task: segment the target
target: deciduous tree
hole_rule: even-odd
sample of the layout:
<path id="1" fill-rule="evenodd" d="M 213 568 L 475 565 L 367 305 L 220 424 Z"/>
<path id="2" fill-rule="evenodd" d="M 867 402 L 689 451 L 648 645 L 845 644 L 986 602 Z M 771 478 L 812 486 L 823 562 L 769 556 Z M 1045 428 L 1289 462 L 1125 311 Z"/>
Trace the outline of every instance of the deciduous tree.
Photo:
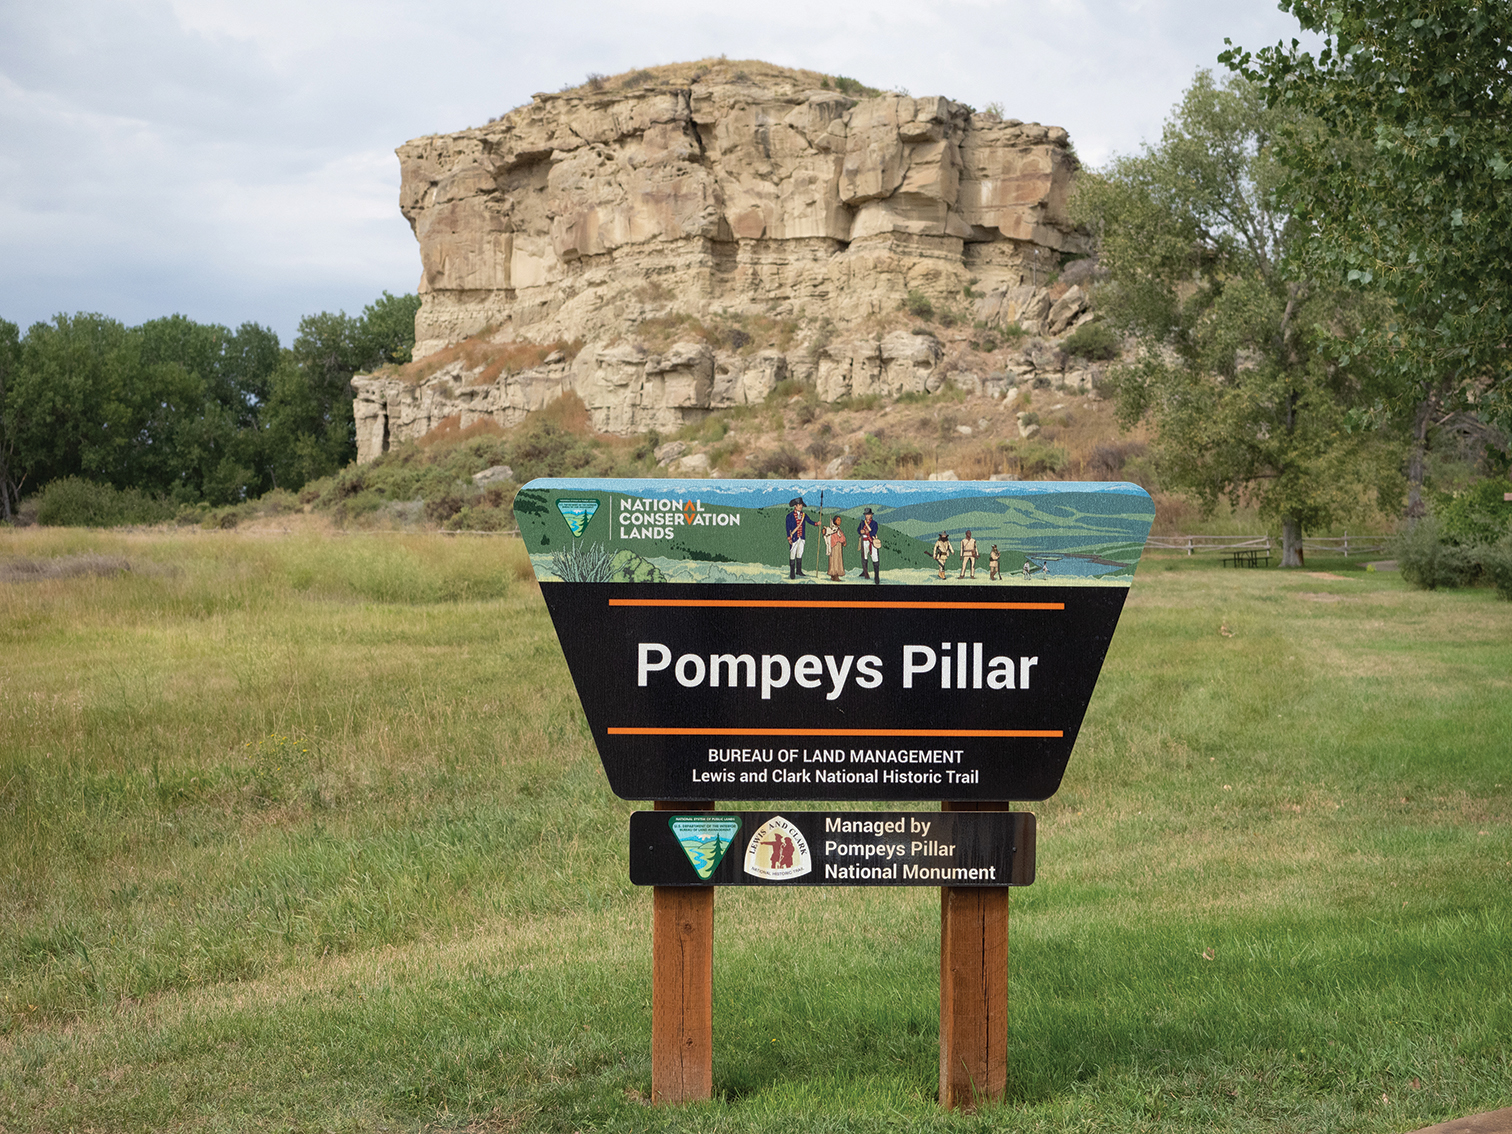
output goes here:
<path id="1" fill-rule="evenodd" d="M 1396 490 L 1395 455 L 1378 433 L 1346 430 L 1349 409 L 1375 398 L 1370 371 L 1355 358 L 1344 365 L 1325 348 L 1336 338 L 1355 334 L 1370 315 L 1368 298 L 1291 273 L 1288 258 L 1299 227 L 1273 193 L 1280 175 L 1271 144 L 1288 111 L 1266 106 L 1261 93 L 1240 77 L 1221 83 L 1200 71 L 1156 145 L 1082 178 L 1074 206 L 1080 220 L 1094 228 L 1109 277 L 1099 301 L 1107 320 L 1137 342 L 1138 359 L 1114 371 L 1119 414 L 1126 425 L 1146 418 L 1156 427 L 1156 452 L 1162 484 L 1194 495 L 1209 511 L 1222 499 L 1252 502 L 1283 529 L 1283 565 L 1300 565 L 1303 533 L 1352 515 Z"/>
<path id="2" fill-rule="evenodd" d="M 1281 0 L 1280 6 L 1325 40 L 1316 56 L 1294 41 L 1252 53 L 1234 47 L 1220 58 L 1259 86 L 1270 107 L 1309 127 L 1282 130 L 1277 140 L 1278 190 L 1304 226 L 1295 252 L 1316 278 L 1384 297 L 1391 305 L 1390 317 L 1365 323 L 1341 355 L 1369 351 L 1393 382 L 1378 410 L 1411 427 L 1409 517 L 1420 515 L 1425 453 L 1433 421 L 1458 408 L 1512 424 L 1512 64 L 1512 1 L 1498 0 Z"/>

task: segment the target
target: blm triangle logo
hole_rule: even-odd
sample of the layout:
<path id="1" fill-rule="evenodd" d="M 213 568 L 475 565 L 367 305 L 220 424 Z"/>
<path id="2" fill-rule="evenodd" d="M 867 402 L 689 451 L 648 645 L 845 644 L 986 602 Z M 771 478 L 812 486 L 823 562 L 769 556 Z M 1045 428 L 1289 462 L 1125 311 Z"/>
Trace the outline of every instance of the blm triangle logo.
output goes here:
<path id="1" fill-rule="evenodd" d="M 599 507 L 599 501 L 595 499 L 557 499 L 556 507 L 568 525 L 574 537 L 581 537 L 587 525 Z"/>
<path id="2" fill-rule="evenodd" d="M 673 816 L 669 821 L 669 825 L 700 879 L 709 879 L 729 848 L 740 828 L 740 820 L 733 816 Z"/>

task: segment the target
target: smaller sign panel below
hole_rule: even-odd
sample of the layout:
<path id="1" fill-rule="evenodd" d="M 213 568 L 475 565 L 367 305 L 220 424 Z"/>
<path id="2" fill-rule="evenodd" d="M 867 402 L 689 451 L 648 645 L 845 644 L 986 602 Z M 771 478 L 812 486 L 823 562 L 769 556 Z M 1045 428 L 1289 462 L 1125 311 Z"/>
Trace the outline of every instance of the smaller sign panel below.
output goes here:
<path id="1" fill-rule="evenodd" d="M 963 812 L 799 811 L 697 812 L 639 811 L 632 814 L 630 832 L 630 877 L 633 884 L 661 886 L 734 885 L 990 886 L 1029 885 L 1034 881 L 1036 824 L 1032 812 Z"/>

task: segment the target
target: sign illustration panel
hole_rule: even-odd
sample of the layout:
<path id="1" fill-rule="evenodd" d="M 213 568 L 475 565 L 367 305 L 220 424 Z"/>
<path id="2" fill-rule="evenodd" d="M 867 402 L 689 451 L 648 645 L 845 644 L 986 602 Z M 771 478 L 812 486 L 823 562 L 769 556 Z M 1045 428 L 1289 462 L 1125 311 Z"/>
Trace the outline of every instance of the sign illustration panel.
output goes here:
<path id="1" fill-rule="evenodd" d="M 613 790 L 626 799 L 1046 799 L 1058 787 L 1152 520 L 1154 503 L 1137 485 L 1046 482 L 819 482 L 542 479 L 521 488 L 514 510 Z"/>

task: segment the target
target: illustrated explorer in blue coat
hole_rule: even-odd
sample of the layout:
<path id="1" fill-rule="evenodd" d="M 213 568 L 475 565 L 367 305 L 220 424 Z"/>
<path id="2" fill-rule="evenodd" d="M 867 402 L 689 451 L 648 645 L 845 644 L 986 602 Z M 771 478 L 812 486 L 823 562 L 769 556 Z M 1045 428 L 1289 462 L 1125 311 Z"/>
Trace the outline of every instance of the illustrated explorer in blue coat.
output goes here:
<path id="1" fill-rule="evenodd" d="M 801 567 L 805 543 L 805 526 L 820 526 L 817 521 L 805 514 L 806 503 L 801 496 L 791 499 L 790 504 L 791 511 L 786 515 L 786 527 L 789 550 L 790 578 L 804 577 Z"/>
<path id="2" fill-rule="evenodd" d="M 879 562 L 880 532 L 871 507 L 866 507 L 857 529 L 861 554 L 861 578 L 868 578 L 868 560 L 869 558 L 875 583 L 880 584 L 880 566 Z"/>

